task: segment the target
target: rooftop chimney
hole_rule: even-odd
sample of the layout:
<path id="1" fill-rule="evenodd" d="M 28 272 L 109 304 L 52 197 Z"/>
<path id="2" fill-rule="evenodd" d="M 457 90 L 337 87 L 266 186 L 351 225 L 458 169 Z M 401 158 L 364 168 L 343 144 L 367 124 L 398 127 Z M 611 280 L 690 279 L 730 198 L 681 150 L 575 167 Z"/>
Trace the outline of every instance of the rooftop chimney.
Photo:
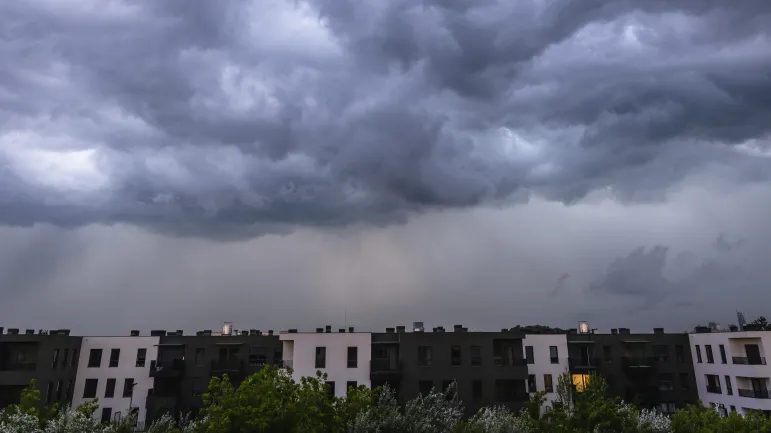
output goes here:
<path id="1" fill-rule="evenodd" d="M 257 335 L 259 334 L 257 329 L 250 329 L 249 333 L 251 334 L 249 335 Z"/>
<path id="2" fill-rule="evenodd" d="M 268 336 L 272 336 L 273 334 L 273 330 L 271 329 L 269 330 L 268 331 Z"/>
<path id="3" fill-rule="evenodd" d="M 151 330 L 150 335 L 153 336 L 166 336 L 166 331 L 164 330 Z"/>
<path id="4" fill-rule="evenodd" d="M 440 326 L 436 328 L 438 330 L 435 332 L 445 332 L 445 331 L 444 327 Z"/>
<path id="5" fill-rule="evenodd" d="M 0 335 L 2 335 L 4 330 L 4 327 L 0 327 Z"/>
<path id="6" fill-rule="evenodd" d="M 628 328 L 619 328 L 618 332 L 620 333 L 618 334 L 630 334 L 630 329 Z"/>
<path id="7" fill-rule="evenodd" d="M 618 329 L 614 328 L 612 329 L 611 330 L 611 334 L 618 334 Z"/>
<path id="8" fill-rule="evenodd" d="M 212 330 L 204 330 L 203 332 L 205 336 L 211 336 L 212 334 Z"/>
<path id="9" fill-rule="evenodd" d="M 140 331 L 138 330 L 131 330 L 130 332 L 130 336 L 138 336 L 140 335 Z"/>
<path id="10" fill-rule="evenodd" d="M 395 333 L 395 328 L 391 327 L 387 327 L 386 329 L 386 333 Z"/>
<path id="11" fill-rule="evenodd" d="M 297 333 L 297 329 L 290 329 L 289 328 L 288 333 Z"/>
<path id="12" fill-rule="evenodd" d="M 464 327 L 460 329 L 462 330 L 460 331 L 464 332 L 468 332 L 468 328 L 466 327 Z"/>
<path id="13" fill-rule="evenodd" d="M 404 326 L 397 326 L 396 329 L 397 332 L 400 333 L 404 333 L 406 331 L 406 327 Z"/>
<path id="14" fill-rule="evenodd" d="M 202 336 L 206 333 L 203 331 L 197 331 L 196 334 L 196 336 Z"/>
<path id="15" fill-rule="evenodd" d="M 19 329 L 17 328 L 9 328 L 7 332 L 8 335 L 18 335 L 19 333 Z"/>
<path id="16" fill-rule="evenodd" d="M 422 322 L 413 322 L 413 331 L 416 332 L 423 332 L 424 330 L 424 323 Z"/>
<path id="17" fill-rule="evenodd" d="M 455 332 L 461 332 L 463 326 L 459 324 L 455 324 L 457 325 L 453 325 L 455 326 L 453 327 Z"/>
<path id="18" fill-rule="evenodd" d="M 339 328 L 338 332 L 340 333 L 344 333 L 346 332 L 345 328 Z"/>
<path id="19" fill-rule="evenodd" d="M 241 335 L 243 336 L 247 336 L 249 335 L 249 331 L 245 330 L 243 330 L 242 332 L 241 330 Z"/>
<path id="20" fill-rule="evenodd" d="M 664 334 L 664 328 L 660 328 L 660 327 L 658 328 L 653 328 L 654 335 L 655 334 Z"/>
<path id="21" fill-rule="evenodd" d="M 323 333 L 324 331 L 324 329 L 322 328 L 316 328 L 316 333 Z"/>
<path id="22" fill-rule="evenodd" d="M 348 328 L 348 332 L 351 333 L 355 332 L 354 331 L 354 327 L 352 326 Z"/>
<path id="23" fill-rule="evenodd" d="M 332 327 L 330 325 L 326 325 L 325 329 L 326 333 L 331 333 L 331 331 Z"/>
<path id="24" fill-rule="evenodd" d="M 26 334 L 29 335 L 33 335 L 35 334 L 35 330 L 33 329 L 26 329 Z"/>

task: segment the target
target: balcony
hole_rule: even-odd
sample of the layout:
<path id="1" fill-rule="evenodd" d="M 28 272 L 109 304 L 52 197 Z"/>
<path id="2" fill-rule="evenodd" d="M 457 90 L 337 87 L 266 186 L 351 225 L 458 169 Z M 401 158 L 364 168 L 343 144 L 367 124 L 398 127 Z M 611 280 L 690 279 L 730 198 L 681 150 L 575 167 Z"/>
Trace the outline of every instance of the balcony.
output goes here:
<path id="1" fill-rule="evenodd" d="M 622 364 L 624 367 L 641 368 L 648 368 L 653 366 L 655 360 L 653 357 L 638 356 L 634 357 L 622 357 Z"/>
<path id="2" fill-rule="evenodd" d="M 732 357 L 732 363 L 739 365 L 766 365 L 766 359 L 762 357 L 758 358 L 736 357 Z"/>
<path id="3" fill-rule="evenodd" d="M 183 375 L 185 368 L 185 363 L 183 359 L 174 359 L 174 360 L 167 362 L 152 360 L 150 366 L 150 377 L 159 378 L 177 378 Z"/>
<path id="4" fill-rule="evenodd" d="M 175 414 L 177 406 L 177 397 L 173 396 L 163 396 L 155 395 L 151 388 L 146 399 L 146 408 L 148 413 L 160 414 L 168 412 L 168 413 Z"/>
<path id="5" fill-rule="evenodd" d="M 245 362 L 241 360 L 220 360 L 216 361 L 211 361 L 211 376 L 219 376 L 226 374 L 232 377 L 235 376 L 243 376 L 245 372 Z"/>
<path id="6" fill-rule="evenodd" d="M 601 364 L 600 359 L 595 357 L 589 358 L 583 358 L 572 357 L 568 358 L 569 364 L 569 368 L 574 370 L 587 369 L 594 369 L 598 368 Z"/>
<path id="7" fill-rule="evenodd" d="M 387 358 L 381 359 L 372 359 L 370 362 L 370 377 L 372 380 L 387 381 L 397 381 L 401 379 L 401 362 Z"/>
<path id="8" fill-rule="evenodd" d="M 4 362 L 0 367 L 0 371 L 36 371 L 37 367 L 37 362 Z"/>
<path id="9" fill-rule="evenodd" d="M 752 398 L 759 399 L 767 399 L 771 398 L 768 390 L 764 390 L 742 389 L 738 389 L 738 395 L 742 397 Z"/>

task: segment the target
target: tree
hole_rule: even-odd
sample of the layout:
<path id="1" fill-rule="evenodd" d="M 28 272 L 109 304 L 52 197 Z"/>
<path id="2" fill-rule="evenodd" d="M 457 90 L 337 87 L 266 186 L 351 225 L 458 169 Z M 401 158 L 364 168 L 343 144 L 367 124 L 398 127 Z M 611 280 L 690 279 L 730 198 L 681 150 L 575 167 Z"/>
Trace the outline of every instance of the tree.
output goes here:
<path id="1" fill-rule="evenodd" d="M 745 325 L 743 329 L 747 330 L 764 331 L 771 330 L 771 326 L 767 320 L 764 316 L 759 316 L 759 317 Z"/>

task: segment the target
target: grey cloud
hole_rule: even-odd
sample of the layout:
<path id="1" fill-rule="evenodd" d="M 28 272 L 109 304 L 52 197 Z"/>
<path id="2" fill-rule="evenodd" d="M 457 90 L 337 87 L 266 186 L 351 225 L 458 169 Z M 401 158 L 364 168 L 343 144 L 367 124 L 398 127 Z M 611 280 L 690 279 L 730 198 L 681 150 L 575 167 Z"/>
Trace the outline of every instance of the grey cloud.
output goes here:
<path id="1" fill-rule="evenodd" d="M 371 2 L 336 0 L 196 3 L 182 2 L 80 2 L 65 10 L 55 1 L 1 3 L 0 58 L 8 59 L 0 75 L 0 188 L 0 224 L 23 225 L 44 222 L 69 227 L 98 223 L 130 223 L 169 233 L 231 239 L 302 226 L 343 226 L 360 222 L 386 224 L 431 210 L 526 201 L 534 195 L 573 204 L 599 189 L 610 188 L 617 199 L 632 202 L 658 200 L 692 173 L 719 165 L 744 182 L 767 182 L 771 171 L 771 159 L 737 151 L 736 146 L 752 139 L 768 140 L 771 111 L 766 95 L 771 91 L 771 4 L 763 0 L 730 4 L 720 1 L 590 1 L 528 2 L 444 0 Z M 45 170 L 34 151 L 47 152 L 62 164 Z M 93 155 L 73 161 L 75 151 L 94 151 Z"/>

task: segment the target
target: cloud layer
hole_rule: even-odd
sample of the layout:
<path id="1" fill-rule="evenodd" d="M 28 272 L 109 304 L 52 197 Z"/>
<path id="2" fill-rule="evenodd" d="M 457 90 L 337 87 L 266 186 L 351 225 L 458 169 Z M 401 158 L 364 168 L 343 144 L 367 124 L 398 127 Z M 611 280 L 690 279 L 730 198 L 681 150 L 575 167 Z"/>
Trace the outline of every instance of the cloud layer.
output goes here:
<path id="1" fill-rule="evenodd" d="M 687 176 L 707 168 L 735 182 L 766 182 L 770 176 L 771 78 L 771 3 L 763 0 L 729 3 L 722 1 L 503 1 L 485 0 L 363 1 L 337 0 L 229 2 L 125 2 L 32 0 L 0 3 L 0 58 L 4 58 L 0 81 L 0 224 L 25 225 L 44 222 L 69 228 L 98 223 L 130 223 L 169 233 L 211 237 L 243 237 L 295 227 L 402 221 L 414 212 L 525 201 L 534 195 L 571 204 L 602 188 L 624 202 L 656 201 Z"/>

